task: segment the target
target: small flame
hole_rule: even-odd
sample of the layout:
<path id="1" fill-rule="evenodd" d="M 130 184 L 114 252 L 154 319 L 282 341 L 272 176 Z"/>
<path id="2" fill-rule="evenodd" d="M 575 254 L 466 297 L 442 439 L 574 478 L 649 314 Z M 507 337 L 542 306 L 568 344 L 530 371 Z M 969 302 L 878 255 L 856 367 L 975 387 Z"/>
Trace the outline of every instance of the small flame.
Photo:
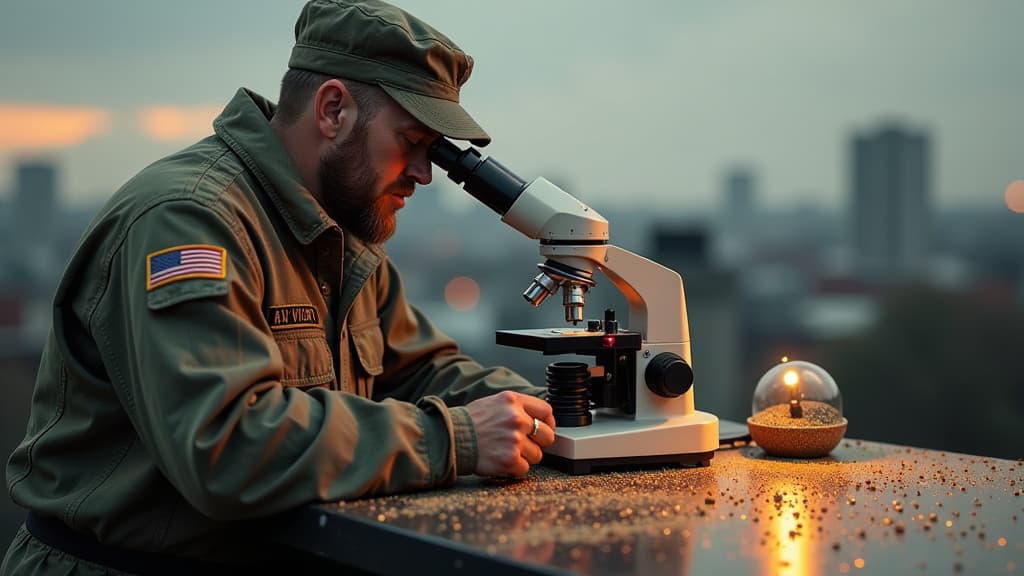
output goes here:
<path id="1" fill-rule="evenodd" d="M 786 363 L 789 361 L 789 357 L 787 356 L 782 356 L 781 359 L 781 363 Z"/>
<path id="2" fill-rule="evenodd" d="M 784 373 L 783 379 L 784 383 L 788 386 L 792 388 L 796 385 L 799 379 L 797 372 L 793 370 L 790 370 Z"/>

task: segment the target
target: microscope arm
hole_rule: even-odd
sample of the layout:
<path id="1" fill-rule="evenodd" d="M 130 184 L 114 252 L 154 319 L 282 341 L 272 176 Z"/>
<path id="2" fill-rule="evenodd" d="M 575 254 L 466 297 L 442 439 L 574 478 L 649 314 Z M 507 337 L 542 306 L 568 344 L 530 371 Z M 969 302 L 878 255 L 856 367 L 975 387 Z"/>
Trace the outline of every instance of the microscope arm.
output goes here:
<path id="1" fill-rule="evenodd" d="M 629 329 L 640 332 L 645 341 L 653 343 L 689 343 L 689 337 L 683 283 L 679 274 L 655 262 L 614 245 L 608 245 L 605 261 L 600 264 L 600 269 L 625 296 L 629 305 Z M 656 310 L 656 314 L 648 315 L 648 310 Z"/>

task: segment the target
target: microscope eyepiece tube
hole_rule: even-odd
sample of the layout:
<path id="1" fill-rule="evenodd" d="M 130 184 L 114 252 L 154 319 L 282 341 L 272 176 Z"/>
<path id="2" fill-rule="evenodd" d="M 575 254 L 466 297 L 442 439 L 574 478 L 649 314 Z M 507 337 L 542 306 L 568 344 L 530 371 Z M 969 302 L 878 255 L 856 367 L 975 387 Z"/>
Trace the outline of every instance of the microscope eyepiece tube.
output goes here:
<path id="1" fill-rule="evenodd" d="M 429 146 L 428 155 L 431 161 L 447 172 L 449 178 L 462 186 L 468 192 L 500 215 L 504 215 L 527 186 L 527 182 L 492 158 L 483 159 L 479 151 L 472 147 L 463 150 L 444 137 L 439 137 Z"/>

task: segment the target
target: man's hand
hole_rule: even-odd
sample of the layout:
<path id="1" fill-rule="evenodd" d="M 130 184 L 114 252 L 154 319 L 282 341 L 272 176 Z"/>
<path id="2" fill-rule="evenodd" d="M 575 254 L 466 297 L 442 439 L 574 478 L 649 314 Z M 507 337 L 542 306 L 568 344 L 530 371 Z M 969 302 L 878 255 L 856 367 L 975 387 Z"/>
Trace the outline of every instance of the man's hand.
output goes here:
<path id="1" fill-rule="evenodd" d="M 495 395 L 475 400 L 466 406 L 476 431 L 478 446 L 478 459 L 476 473 L 483 476 L 524 476 L 531 465 L 539 463 L 543 454 L 541 449 L 553 443 L 555 423 L 551 406 L 540 398 L 510 391 L 504 391 Z M 535 417 L 539 423 L 536 433 L 530 437 Z"/>

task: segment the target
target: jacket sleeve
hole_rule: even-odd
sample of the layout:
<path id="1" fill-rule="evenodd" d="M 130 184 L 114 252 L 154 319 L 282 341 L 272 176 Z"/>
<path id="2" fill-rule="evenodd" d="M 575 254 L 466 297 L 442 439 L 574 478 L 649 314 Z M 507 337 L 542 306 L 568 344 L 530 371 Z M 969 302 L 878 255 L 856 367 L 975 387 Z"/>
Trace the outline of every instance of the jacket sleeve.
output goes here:
<path id="1" fill-rule="evenodd" d="M 385 340 L 384 371 L 378 378 L 374 391 L 374 398 L 391 397 L 414 401 L 429 395 L 438 395 L 448 406 L 462 406 L 474 400 L 506 390 L 542 397 L 546 397 L 546 389 L 534 385 L 518 374 L 504 367 L 484 367 L 469 357 L 460 353 L 457 344 L 439 329 L 421 312 L 407 302 L 398 272 L 388 259 L 380 266 L 378 287 L 381 306 L 379 315 Z"/>
<path id="2" fill-rule="evenodd" d="M 455 476 L 453 426 L 450 414 L 438 399 L 419 398 L 419 405 L 391 399 L 380 402 L 322 388 L 304 390 L 282 384 L 284 362 L 262 309 L 263 278 L 260 261 L 240 222 L 222 207 L 175 200 L 149 209 L 130 226 L 110 265 L 108 287 L 91 323 L 119 398 L 157 466 L 193 506 L 212 519 L 227 520 L 269 514 L 313 501 L 328 501 L 368 494 L 399 492 L 452 482 Z M 150 289 L 148 255 L 179 245 L 207 245 L 226 249 L 226 278 L 184 278 Z"/>

